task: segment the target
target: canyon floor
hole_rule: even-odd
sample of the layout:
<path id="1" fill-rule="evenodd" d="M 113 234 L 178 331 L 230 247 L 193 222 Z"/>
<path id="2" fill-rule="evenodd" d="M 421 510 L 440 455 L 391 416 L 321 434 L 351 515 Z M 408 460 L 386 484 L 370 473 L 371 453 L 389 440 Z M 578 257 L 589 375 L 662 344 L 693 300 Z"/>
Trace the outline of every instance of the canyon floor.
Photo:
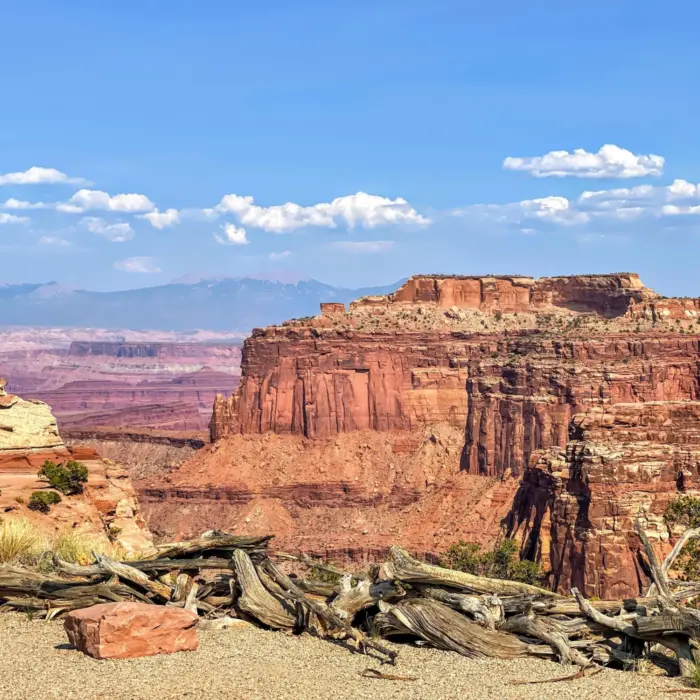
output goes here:
<path id="1" fill-rule="evenodd" d="M 496 700 L 562 699 L 597 700 L 602 697 L 633 700 L 668 696 L 686 689 L 676 680 L 606 669 L 592 677 L 568 682 L 516 685 L 513 681 L 541 681 L 571 674 L 571 669 L 551 662 L 532 659 L 506 661 L 467 659 L 453 653 L 405 645 L 397 646 L 401 653 L 396 668 L 383 666 L 370 657 L 353 653 L 341 646 L 307 636 L 296 637 L 254 628 L 232 631 L 201 632 L 199 651 L 131 660 L 97 661 L 69 647 L 61 622 L 30 621 L 26 615 L 7 613 L 0 616 L 0 645 L 5 651 L 0 657 L 0 695 L 6 700 L 47 699 L 173 700 L 177 698 L 203 698 L 275 700 L 284 697 L 325 700 L 330 697 L 383 700 L 392 698 L 432 700 L 492 698 Z M 364 678 L 360 675 L 368 668 L 415 678 L 414 682 Z"/>

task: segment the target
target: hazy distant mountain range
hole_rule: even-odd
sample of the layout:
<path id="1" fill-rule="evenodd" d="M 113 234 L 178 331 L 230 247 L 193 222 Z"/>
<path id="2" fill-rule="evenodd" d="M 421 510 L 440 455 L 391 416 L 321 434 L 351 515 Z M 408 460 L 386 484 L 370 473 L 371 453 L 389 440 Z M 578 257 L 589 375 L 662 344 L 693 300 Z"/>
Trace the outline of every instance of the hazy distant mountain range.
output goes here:
<path id="1" fill-rule="evenodd" d="M 395 290 L 403 281 L 384 287 L 349 289 L 334 287 L 314 280 L 304 281 L 293 284 L 245 278 L 202 280 L 192 284 L 180 283 L 116 292 L 96 292 L 70 289 L 55 282 L 40 284 L 0 284 L 0 325 L 118 328 L 140 330 L 180 330 L 199 329 L 248 332 L 251 328 L 281 322 L 286 319 L 318 314 L 320 301 L 348 302 L 363 295 L 386 294 Z"/>

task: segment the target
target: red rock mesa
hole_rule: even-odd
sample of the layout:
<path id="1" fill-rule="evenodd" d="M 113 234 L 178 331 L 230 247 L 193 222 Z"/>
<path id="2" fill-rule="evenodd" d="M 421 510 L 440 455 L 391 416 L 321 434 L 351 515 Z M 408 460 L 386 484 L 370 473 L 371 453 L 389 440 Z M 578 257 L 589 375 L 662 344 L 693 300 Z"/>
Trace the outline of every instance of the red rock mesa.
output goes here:
<path id="1" fill-rule="evenodd" d="M 522 540 L 524 554 L 545 559 L 553 585 L 563 589 L 575 584 L 595 595 L 625 595 L 637 592 L 645 576 L 636 556 L 639 545 L 629 526 L 639 516 L 664 547 L 670 536 L 662 517 L 666 503 L 680 492 L 697 489 L 700 437 L 698 299 L 665 299 L 643 285 L 636 273 L 534 279 L 514 276 L 467 277 L 415 276 L 392 295 L 358 299 L 347 309 L 325 304 L 319 316 L 254 331 L 243 345 L 241 385 L 230 398 L 217 397 L 210 426 L 215 451 L 202 451 L 163 481 L 139 484 L 150 523 L 172 532 L 225 524 L 247 531 L 266 529 L 280 533 L 281 546 L 297 546 L 346 557 L 370 557 L 396 541 L 423 552 L 436 552 L 462 537 L 488 543 L 503 525 Z"/>

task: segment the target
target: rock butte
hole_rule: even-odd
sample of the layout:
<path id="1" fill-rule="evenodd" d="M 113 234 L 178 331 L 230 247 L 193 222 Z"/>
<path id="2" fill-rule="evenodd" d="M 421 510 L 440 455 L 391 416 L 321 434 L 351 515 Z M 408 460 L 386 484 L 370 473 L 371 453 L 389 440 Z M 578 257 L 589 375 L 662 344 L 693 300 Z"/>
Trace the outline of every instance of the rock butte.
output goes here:
<path id="1" fill-rule="evenodd" d="M 121 465 L 101 458 L 93 449 L 80 446 L 67 448 L 58 431 L 56 420 L 47 404 L 36 400 L 27 401 L 4 391 L 6 380 L 0 378 L 0 509 L 3 513 L 3 518 L 26 517 L 50 535 L 62 530 L 79 532 L 107 542 L 108 536 L 128 553 L 153 551 L 152 537 L 141 515 L 134 490 L 127 472 Z M 73 459 L 80 461 L 88 468 L 88 478 L 83 495 L 64 496 L 60 504 L 52 506 L 49 514 L 42 514 L 28 509 L 27 504 L 33 492 L 49 488 L 47 483 L 39 480 L 36 473 L 47 459 L 58 463 Z"/>
<path id="2" fill-rule="evenodd" d="M 644 286 L 636 273 L 534 279 L 517 276 L 457 277 L 419 275 L 388 296 L 362 298 L 349 305 L 324 304 L 320 315 L 254 331 L 243 347 L 241 385 L 230 398 L 217 397 L 210 426 L 216 445 L 197 454 L 164 480 L 138 484 L 151 523 L 174 535 L 220 524 L 250 532 L 266 529 L 280 534 L 281 544 L 348 558 L 371 558 L 395 541 L 420 551 L 439 551 L 462 537 L 489 543 L 503 527 L 522 540 L 523 554 L 544 559 L 553 585 L 564 590 L 575 583 L 589 595 L 620 596 L 637 594 L 646 577 L 638 562 L 639 543 L 630 526 L 638 516 L 663 548 L 671 537 L 663 521 L 664 506 L 681 492 L 696 493 L 700 460 L 699 299 L 666 299 Z"/>

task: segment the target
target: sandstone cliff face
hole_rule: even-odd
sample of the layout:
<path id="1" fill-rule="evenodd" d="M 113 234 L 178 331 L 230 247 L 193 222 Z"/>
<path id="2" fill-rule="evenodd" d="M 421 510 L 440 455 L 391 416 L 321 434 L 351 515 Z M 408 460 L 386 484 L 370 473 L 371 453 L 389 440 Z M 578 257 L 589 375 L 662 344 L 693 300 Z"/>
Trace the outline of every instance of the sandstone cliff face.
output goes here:
<path id="1" fill-rule="evenodd" d="M 0 508 L 8 517 L 19 516 L 27 517 L 45 530 L 53 532 L 66 528 L 106 539 L 108 534 L 128 552 L 149 551 L 152 547 L 152 537 L 141 515 L 134 490 L 127 471 L 119 465 L 103 459 L 92 449 L 79 446 L 67 448 L 61 439 L 56 426 L 56 421 L 48 405 L 37 401 L 27 401 L 3 391 L 4 380 L 0 380 Z M 47 459 L 60 463 L 75 458 L 88 468 L 88 480 L 83 494 L 66 497 L 46 515 L 29 510 L 26 505 L 34 491 L 48 488 L 47 484 L 38 479 L 37 472 Z"/>
<path id="2" fill-rule="evenodd" d="M 335 309 L 316 318 L 255 331 L 243 346 L 241 386 L 230 399 L 216 398 L 211 425 L 212 439 L 270 434 L 335 442 L 343 435 L 365 430 L 414 436 L 433 426 L 445 426 L 462 434 L 457 471 L 487 479 L 524 479 L 510 523 L 513 533 L 524 537 L 524 554 L 551 559 L 552 583 L 563 590 L 574 584 L 598 596 L 637 592 L 644 579 L 635 554 L 638 544 L 629 526 L 636 515 L 648 516 L 661 537 L 668 539 L 661 522 L 664 505 L 682 489 L 694 489 L 698 481 L 694 452 L 700 449 L 700 430 L 695 431 L 696 405 L 700 400 L 698 300 L 664 299 L 643 286 L 636 274 L 538 279 L 510 277 L 469 278 L 415 277 L 393 295 L 360 299 L 344 314 Z M 452 525 L 456 541 L 462 533 L 459 521 Z M 600 423 L 585 423 L 600 415 Z"/>

